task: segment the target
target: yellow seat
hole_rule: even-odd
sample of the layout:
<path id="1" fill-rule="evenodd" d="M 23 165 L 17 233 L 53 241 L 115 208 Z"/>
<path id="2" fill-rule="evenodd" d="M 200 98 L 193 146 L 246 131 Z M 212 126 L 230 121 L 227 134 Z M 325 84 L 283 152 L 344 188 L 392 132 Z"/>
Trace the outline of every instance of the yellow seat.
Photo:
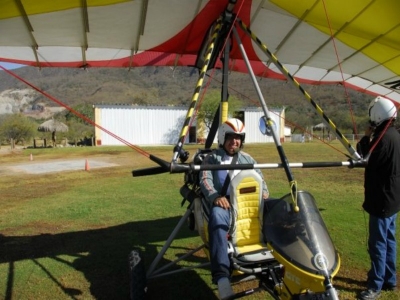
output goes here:
<path id="1" fill-rule="evenodd" d="M 263 218 L 264 202 L 262 198 L 262 187 L 263 181 L 260 175 L 254 170 L 242 170 L 231 180 L 230 193 L 230 199 L 233 217 L 232 227 L 230 231 L 231 239 L 235 257 L 241 261 L 249 262 L 270 259 L 274 259 L 264 242 L 262 230 Z"/>
<path id="2" fill-rule="evenodd" d="M 263 181 L 260 175 L 254 170 L 242 170 L 231 180 L 230 189 L 230 199 L 232 210 L 232 225 L 230 229 L 230 251 L 234 252 L 234 257 L 240 262 L 258 262 L 274 258 L 264 242 L 262 230 L 264 204 L 262 198 L 262 185 Z M 208 218 L 205 214 L 202 203 L 205 199 L 195 198 L 194 211 L 196 223 L 196 228 L 206 246 L 205 250 L 208 257 Z"/>

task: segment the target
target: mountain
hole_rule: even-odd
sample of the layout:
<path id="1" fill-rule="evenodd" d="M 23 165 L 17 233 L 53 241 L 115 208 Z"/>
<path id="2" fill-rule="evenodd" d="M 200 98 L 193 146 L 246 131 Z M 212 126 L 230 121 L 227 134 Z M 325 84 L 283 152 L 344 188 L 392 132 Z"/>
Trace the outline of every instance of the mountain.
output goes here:
<path id="1" fill-rule="evenodd" d="M 178 105 L 189 106 L 198 80 L 198 70 L 188 67 L 179 67 L 175 69 L 168 67 L 145 67 L 128 69 L 110 68 L 75 69 L 67 68 L 44 68 L 24 67 L 10 71 L 18 77 L 28 82 L 38 89 L 70 107 L 83 103 L 94 104 L 128 104 L 151 105 Z M 9 113 L 12 105 L 11 111 L 29 113 L 46 111 L 50 114 L 60 106 L 23 82 L 4 71 L 0 71 L 0 113 Z M 318 86 L 304 85 L 305 90 L 310 94 L 315 102 L 323 108 L 325 112 L 334 114 L 352 111 L 356 115 L 365 116 L 368 104 L 373 97 L 351 90 L 345 91 L 342 86 L 330 85 L 322 85 Z M 308 118 L 317 117 L 313 108 L 295 86 L 289 82 L 262 78 L 257 79 L 261 90 L 269 107 L 286 107 L 289 113 Z M 240 99 L 244 106 L 259 106 L 258 96 L 250 79 L 249 75 L 231 72 L 229 78 L 229 93 Z M 221 70 L 210 70 L 204 81 L 203 89 L 220 89 L 221 75 Z"/>

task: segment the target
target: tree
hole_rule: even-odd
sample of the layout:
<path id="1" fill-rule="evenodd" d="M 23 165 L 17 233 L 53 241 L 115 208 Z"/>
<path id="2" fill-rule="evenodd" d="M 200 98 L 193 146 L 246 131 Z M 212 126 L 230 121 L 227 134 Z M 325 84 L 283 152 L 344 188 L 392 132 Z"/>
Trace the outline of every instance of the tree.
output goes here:
<path id="1" fill-rule="evenodd" d="M 32 120 L 28 118 L 21 114 L 11 114 L 4 117 L 1 122 L 0 129 L 0 136 L 11 143 L 13 148 L 14 143 L 18 143 L 27 140 L 29 140 L 34 137 L 36 130 L 37 124 Z"/>
<path id="2" fill-rule="evenodd" d="M 91 125 L 87 125 L 77 122 L 70 122 L 69 125 L 69 130 L 65 135 L 68 139 L 68 140 L 76 142 L 85 141 L 90 138 L 94 136 L 94 127 Z"/>
<path id="3" fill-rule="evenodd" d="M 221 102 L 221 95 L 219 90 L 211 90 L 205 97 L 197 113 L 197 120 L 204 123 L 207 128 L 210 129 L 214 118 L 215 113 L 217 110 Z M 229 115 L 234 116 L 237 111 L 241 108 L 241 101 L 237 98 L 233 96 L 229 96 L 229 102 L 228 111 Z"/>
<path id="4" fill-rule="evenodd" d="M 199 138 L 204 138 L 206 134 L 206 128 L 210 129 L 216 112 L 221 102 L 221 94 L 219 90 L 212 90 L 208 93 L 207 93 L 201 104 L 199 109 L 197 113 L 197 129 L 198 127 L 197 133 Z M 236 117 L 236 113 L 241 106 L 240 100 L 236 97 L 230 96 L 228 104 L 228 114 L 231 116 Z"/>
<path id="5" fill-rule="evenodd" d="M 79 104 L 75 106 L 72 107 L 73 110 L 81 114 L 91 120 L 95 119 L 94 118 L 94 113 L 93 106 L 90 104 L 84 103 L 86 104 Z M 89 125 L 89 123 L 79 116 L 76 115 L 70 111 L 69 111 L 65 114 L 65 118 L 67 122 L 73 122 L 82 123 L 88 125 Z"/>
<path id="6" fill-rule="evenodd" d="M 94 126 L 86 121 L 81 117 L 76 115 L 70 111 L 66 112 L 68 113 L 62 112 L 65 114 L 65 118 L 66 122 L 69 127 L 69 131 L 65 135 L 69 140 L 77 142 L 88 139 L 94 136 Z M 79 104 L 71 108 L 80 114 L 93 121 L 94 119 L 94 110 L 92 105 L 87 103 Z"/>

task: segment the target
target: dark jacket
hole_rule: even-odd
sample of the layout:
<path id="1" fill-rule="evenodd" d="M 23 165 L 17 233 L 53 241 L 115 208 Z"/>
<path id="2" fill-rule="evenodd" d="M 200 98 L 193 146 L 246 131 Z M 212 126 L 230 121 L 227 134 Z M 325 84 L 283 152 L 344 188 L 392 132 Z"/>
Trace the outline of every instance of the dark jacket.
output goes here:
<path id="1" fill-rule="evenodd" d="M 363 137 L 357 146 L 358 149 L 362 149 L 363 155 L 365 157 L 370 148 L 378 141 L 370 156 L 365 170 L 364 191 L 365 191 L 363 207 L 368 213 L 377 217 L 389 217 L 400 211 L 400 135 L 394 127 L 389 126 L 381 138 L 382 131 L 384 131 L 387 123 L 385 123 L 376 128 L 373 140 L 369 143 L 369 137 Z"/>

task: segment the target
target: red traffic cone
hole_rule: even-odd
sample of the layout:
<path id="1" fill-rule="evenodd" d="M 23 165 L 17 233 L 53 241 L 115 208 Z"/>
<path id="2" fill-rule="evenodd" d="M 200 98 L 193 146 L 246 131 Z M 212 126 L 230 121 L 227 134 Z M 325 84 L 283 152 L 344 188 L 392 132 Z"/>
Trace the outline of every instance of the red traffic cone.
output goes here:
<path id="1" fill-rule="evenodd" d="M 87 159 L 86 158 L 85 165 L 85 171 L 89 171 L 90 169 L 89 164 Z"/>

